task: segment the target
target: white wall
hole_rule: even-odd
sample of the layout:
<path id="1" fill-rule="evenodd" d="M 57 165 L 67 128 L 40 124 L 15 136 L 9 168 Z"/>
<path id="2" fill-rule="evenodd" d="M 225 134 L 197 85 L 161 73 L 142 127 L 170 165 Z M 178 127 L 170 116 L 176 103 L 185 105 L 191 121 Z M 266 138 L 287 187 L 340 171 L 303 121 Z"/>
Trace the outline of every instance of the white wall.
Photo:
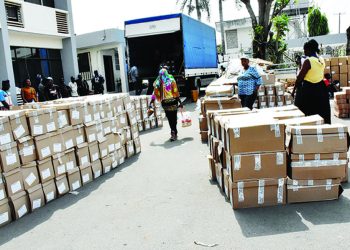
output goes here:
<path id="1" fill-rule="evenodd" d="M 28 47 L 41 48 L 62 49 L 63 47 L 62 42 L 62 38 L 60 37 L 45 36 L 36 34 L 32 34 L 24 32 L 10 31 L 9 32 L 10 46 Z"/>
<path id="2" fill-rule="evenodd" d="M 238 48 L 231 49 L 227 49 L 227 54 L 231 57 L 229 58 L 237 58 L 240 54 L 242 49 L 245 51 L 252 47 L 252 28 L 248 27 L 244 28 L 238 28 L 237 30 L 238 44 Z M 225 34 L 225 40 L 226 48 L 227 48 L 226 31 Z"/>

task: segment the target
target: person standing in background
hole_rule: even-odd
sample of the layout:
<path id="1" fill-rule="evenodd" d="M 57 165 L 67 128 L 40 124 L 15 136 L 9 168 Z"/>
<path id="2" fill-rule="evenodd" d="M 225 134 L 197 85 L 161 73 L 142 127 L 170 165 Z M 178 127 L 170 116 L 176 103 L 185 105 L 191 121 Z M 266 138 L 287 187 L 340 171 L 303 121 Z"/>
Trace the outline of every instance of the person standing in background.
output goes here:
<path id="1" fill-rule="evenodd" d="M 76 79 L 77 87 L 77 91 L 79 96 L 85 96 L 89 95 L 89 86 L 86 80 L 83 80 L 82 76 L 83 75 L 79 74 L 77 80 Z"/>
<path id="2" fill-rule="evenodd" d="M 140 81 L 138 69 L 136 66 L 132 66 L 129 73 L 132 84 L 133 85 L 136 92 L 136 95 L 140 95 L 142 92 L 142 82 Z"/>
<path id="3" fill-rule="evenodd" d="M 9 80 L 4 80 L 6 81 L 2 81 L 2 88 L 0 91 L 0 110 L 10 110 L 11 106 L 13 106 L 10 93 L 8 91 L 10 88 L 10 84 Z"/>
<path id="4" fill-rule="evenodd" d="M 257 91 L 262 83 L 262 78 L 257 71 L 256 68 L 250 66 L 249 64 L 249 60 L 246 56 L 242 56 L 241 59 L 241 63 L 243 68 L 240 73 L 237 79 L 238 81 L 238 87 L 239 97 L 241 100 L 242 107 L 247 107 L 252 110 L 253 108 L 254 103 L 257 97 Z"/>
<path id="5" fill-rule="evenodd" d="M 69 89 L 70 87 L 71 92 L 71 96 L 73 97 L 77 97 L 79 96 L 78 92 L 78 88 L 77 83 L 74 77 L 72 75 L 71 80 L 68 85 Z"/>
<path id="6" fill-rule="evenodd" d="M 24 103 L 28 103 L 37 102 L 37 94 L 35 90 L 31 85 L 31 83 L 30 79 L 26 79 L 24 82 L 24 86 L 21 90 L 21 95 Z"/>
<path id="7" fill-rule="evenodd" d="M 94 94 L 104 94 L 104 83 L 105 81 L 102 75 L 99 74 L 97 70 L 95 70 L 94 73 L 94 79 L 93 77 L 91 81 L 92 83 L 92 89 L 94 90 Z"/>
<path id="8" fill-rule="evenodd" d="M 45 90 L 46 100 L 56 100 L 62 98 L 62 95 L 58 86 L 54 84 L 52 77 L 47 77 L 46 82 Z"/>

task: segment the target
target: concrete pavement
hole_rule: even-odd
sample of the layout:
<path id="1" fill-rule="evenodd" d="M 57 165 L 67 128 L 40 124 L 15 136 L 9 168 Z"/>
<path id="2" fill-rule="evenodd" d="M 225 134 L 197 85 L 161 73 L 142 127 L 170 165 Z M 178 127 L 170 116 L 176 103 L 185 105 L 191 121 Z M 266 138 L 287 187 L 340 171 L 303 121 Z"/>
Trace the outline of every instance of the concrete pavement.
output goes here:
<path id="1" fill-rule="evenodd" d="M 142 153 L 118 169 L 107 175 L 80 189 L 77 195 L 69 194 L 49 204 L 43 208 L 0 230 L 0 249 L 204 249 L 204 247 L 195 245 L 194 240 L 208 244 L 219 244 L 215 249 L 345 249 L 350 247 L 350 186 L 346 184 L 343 196 L 337 201 L 290 205 L 281 207 L 274 207 L 233 211 L 229 204 L 220 193 L 218 187 L 208 180 L 208 163 L 206 157 L 209 148 L 200 142 L 198 131 L 198 122 L 194 113 L 193 117 L 194 123 L 191 128 L 181 128 L 179 141 L 172 143 L 167 141 L 169 137 L 168 123 L 162 128 L 145 133 L 141 136 L 142 146 Z"/>

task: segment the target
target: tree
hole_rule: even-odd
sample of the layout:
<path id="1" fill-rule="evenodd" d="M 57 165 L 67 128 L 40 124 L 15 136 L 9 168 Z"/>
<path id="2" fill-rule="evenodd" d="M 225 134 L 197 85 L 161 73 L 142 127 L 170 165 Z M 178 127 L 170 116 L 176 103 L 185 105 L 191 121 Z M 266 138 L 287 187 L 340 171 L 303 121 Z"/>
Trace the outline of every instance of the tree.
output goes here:
<path id="1" fill-rule="evenodd" d="M 317 36 L 326 35 L 329 33 L 328 20 L 325 14 L 322 14 L 319 7 L 311 7 L 313 8 L 309 8 L 308 15 L 308 28 L 309 36 L 314 37 L 312 36 Z"/>
<path id="2" fill-rule="evenodd" d="M 190 16 L 192 14 L 194 10 L 196 10 L 197 18 L 200 22 L 202 18 L 202 13 L 204 12 L 207 14 L 208 18 L 209 21 L 210 19 L 210 3 L 209 5 L 210 0 L 181 0 L 177 0 L 177 5 L 181 1 L 181 11 L 184 11 L 186 7 L 187 8 L 187 12 Z"/>
<path id="3" fill-rule="evenodd" d="M 285 41 L 285 39 L 286 35 L 289 30 L 288 26 L 289 22 L 289 18 L 286 14 L 282 14 L 282 15 L 277 16 L 272 20 L 273 24 L 272 29 L 275 32 L 270 40 L 270 46 L 267 47 L 267 55 L 266 55 L 268 60 L 278 63 L 282 63 L 283 61 L 283 56 L 285 52 L 287 49 L 287 45 Z"/>
<path id="4" fill-rule="evenodd" d="M 346 51 L 346 55 L 350 55 L 350 25 L 346 31 L 347 35 L 347 42 Z"/>
<path id="5" fill-rule="evenodd" d="M 225 54 L 226 52 L 225 40 L 224 29 L 224 25 L 223 21 L 224 23 L 223 16 L 223 7 L 222 2 L 225 0 L 219 0 L 219 8 L 220 24 L 221 39 L 222 47 L 222 53 Z"/>
<path id="6" fill-rule="evenodd" d="M 273 23 L 273 19 L 281 14 L 283 9 L 293 0 L 257 0 L 258 4 L 258 16 L 255 14 L 251 4 L 251 0 L 236 0 L 236 4 L 240 7 L 243 2 L 250 16 L 252 22 L 253 30 L 253 57 L 257 58 L 266 59 L 266 51 L 268 46 L 272 41 L 273 37 L 270 33 Z"/>

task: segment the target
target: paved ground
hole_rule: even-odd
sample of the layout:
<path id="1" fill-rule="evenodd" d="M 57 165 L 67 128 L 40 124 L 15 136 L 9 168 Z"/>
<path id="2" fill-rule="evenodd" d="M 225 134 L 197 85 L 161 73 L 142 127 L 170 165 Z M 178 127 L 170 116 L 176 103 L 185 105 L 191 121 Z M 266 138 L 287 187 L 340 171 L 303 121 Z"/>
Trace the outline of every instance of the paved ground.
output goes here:
<path id="1" fill-rule="evenodd" d="M 111 174 L 104 176 L 80 190 L 78 195 L 69 194 L 20 220 L 0 230 L 0 249 L 180 249 L 200 249 L 204 248 L 194 245 L 194 240 L 209 244 L 219 244 L 215 249 L 350 249 L 350 186 L 346 184 L 344 194 L 339 201 L 325 202 L 233 211 L 216 186 L 208 181 L 208 164 L 206 158 L 209 149 L 200 142 L 196 118 L 192 128 L 180 129 L 180 140 L 174 143 L 166 142 L 169 137 L 167 123 L 164 128 L 142 135 L 143 152 L 136 158 Z"/>

